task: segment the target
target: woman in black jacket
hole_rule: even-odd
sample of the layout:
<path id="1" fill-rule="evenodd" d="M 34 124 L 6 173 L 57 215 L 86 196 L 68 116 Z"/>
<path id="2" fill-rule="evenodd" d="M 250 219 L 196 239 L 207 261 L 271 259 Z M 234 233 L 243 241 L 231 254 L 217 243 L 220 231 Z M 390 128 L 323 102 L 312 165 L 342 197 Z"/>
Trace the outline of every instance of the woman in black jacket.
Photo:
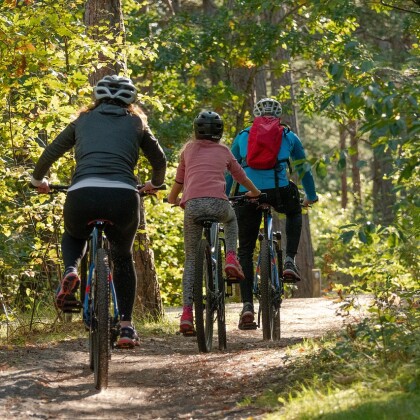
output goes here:
<path id="1" fill-rule="evenodd" d="M 77 304 L 75 294 L 80 284 L 77 269 L 86 249 L 86 244 L 92 228 L 87 224 L 94 219 L 105 219 L 113 223 L 106 226 L 106 233 L 111 245 L 111 256 L 113 263 L 113 275 L 119 307 L 121 330 L 117 346 L 121 348 L 131 348 L 138 344 L 138 336 L 132 324 L 132 313 L 135 299 L 136 279 L 132 254 L 132 247 L 140 218 L 140 202 L 134 170 L 137 164 L 140 148 L 152 166 L 152 176 L 143 189 L 150 192 L 163 184 L 166 170 L 166 157 L 158 141 L 153 135 L 148 126 L 146 116 L 138 106 L 134 104 L 137 94 L 136 89 L 129 78 L 114 75 L 103 77 L 94 89 L 96 101 L 93 106 L 81 112 L 77 119 L 68 125 L 44 151 L 36 164 L 31 180 L 32 184 L 42 193 L 50 192 L 48 180 L 44 178 L 51 165 L 74 146 L 76 166 L 64 207 L 64 223 L 65 231 L 62 238 L 62 251 L 65 268 L 64 277 L 56 297 L 57 306 L 63 310 Z"/>

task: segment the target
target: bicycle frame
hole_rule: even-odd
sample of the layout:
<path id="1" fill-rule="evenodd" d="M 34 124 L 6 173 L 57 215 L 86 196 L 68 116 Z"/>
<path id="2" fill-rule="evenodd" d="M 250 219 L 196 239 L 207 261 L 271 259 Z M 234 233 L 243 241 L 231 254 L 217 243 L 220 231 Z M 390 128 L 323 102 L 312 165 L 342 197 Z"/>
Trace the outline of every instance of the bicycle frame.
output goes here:
<path id="1" fill-rule="evenodd" d="M 277 261 L 278 251 L 278 245 L 277 241 L 279 238 L 274 239 L 273 230 L 273 219 L 270 206 L 267 204 L 263 205 L 263 237 L 260 233 L 259 239 L 267 238 L 269 242 L 271 265 L 271 277 L 273 284 L 274 289 L 279 292 L 279 296 L 280 300 L 279 305 L 282 301 L 281 297 L 283 294 L 283 285 L 279 271 L 279 267 L 281 264 Z M 259 268 L 261 264 L 261 255 L 259 252 L 257 260 L 257 267 L 255 271 L 254 280 L 254 294 L 259 295 L 258 284 L 258 280 Z"/>
<path id="2" fill-rule="evenodd" d="M 219 235 L 220 229 L 220 222 L 212 222 L 209 228 L 204 225 L 204 235 L 210 245 L 211 256 L 212 260 L 213 280 L 218 279 L 220 274 L 219 271 L 219 265 L 217 262 L 219 258 L 218 254 L 219 244 L 222 241 Z M 214 285 L 215 289 L 214 291 L 216 296 L 218 295 L 219 291 L 219 285 L 217 281 L 214 281 Z"/>
<path id="3" fill-rule="evenodd" d="M 96 256 L 98 248 L 108 248 L 107 244 L 107 240 L 104 234 L 104 230 L 106 222 L 101 220 L 97 220 L 92 222 L 94 226 L 88 243 L 88 247 L 84 258 L 90 253 L 91 257 L 90 260 L 90 264 L 88 268 L 88 274 L 86 282 L 83 304 L 83 319 L 87 327 L 91 327 L 90 311 L 91 303 L 90 298 L 90 294 L 94 272 L 96 267 Z M 113 306 L 113 324 L 117 324 L 119 315 L 116 293 L 111 271 L 108 278 Z"/>

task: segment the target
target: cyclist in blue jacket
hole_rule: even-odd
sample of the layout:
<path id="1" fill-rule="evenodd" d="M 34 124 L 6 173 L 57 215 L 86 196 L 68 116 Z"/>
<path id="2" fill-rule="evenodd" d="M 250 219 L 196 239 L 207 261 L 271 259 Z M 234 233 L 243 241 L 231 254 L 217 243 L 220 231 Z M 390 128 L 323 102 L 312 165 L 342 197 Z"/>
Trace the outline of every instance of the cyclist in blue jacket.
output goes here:
<path id="1" fill-rule="evenodd" d="M 318 201 L 313 177 L 311 171 L 304 169 L 302 165 L 297 165 L 297 170 L 300 176 L 305 193 L 303 204 L 301 205 L 299 193 L 297 186 L 289 180 L 287 174 L 289 157 L 293 160 L 301 160 L 306 158 L 303 146 L 298 136 L 287 128 L 283 129 L 283 136 L 281 145 L 278 155 L 278 163 L 274 169 L 267 170 L 253 169 L 246 165 L 246 160 L 249 132 L 249 128 L 241 131 L 235 138 L 231 148 L 232 153 L 243 166 L 247 175 L 261 192 L 267 194 L 267 202 L 273 206 L 276 211 L 286 215 L 286 255 L 283 274 L 285 281 L 294 283 L 301 280 L 295 261 L 301 234 L 302 224 L 302 205 L 307 206 Z M 243 307 L 240 317 L 239 329 L 248 329 L 255 328 L 253 301 L 253 282 L 254 274 L 253 257 L 263 212 L 253 203 L 249 203 L 243 206 L 237 206 L 236 211 L 239 231 L 238 232 L 239 241 L 238 256 L 246 279 L 240 283 L 241 296 Z M 280 118 L 282 112 L 282 108 L 279 102 L 270 98 L 263 98 L 255 106 L 253 112 L 255 117 L 268 116 Z M 242 194 L 247 191 L 240 185 L 238 191 L 231 191 L 232 194 Z M 227 191 L 231 190 L 232 179 L 227 176 Z"/>

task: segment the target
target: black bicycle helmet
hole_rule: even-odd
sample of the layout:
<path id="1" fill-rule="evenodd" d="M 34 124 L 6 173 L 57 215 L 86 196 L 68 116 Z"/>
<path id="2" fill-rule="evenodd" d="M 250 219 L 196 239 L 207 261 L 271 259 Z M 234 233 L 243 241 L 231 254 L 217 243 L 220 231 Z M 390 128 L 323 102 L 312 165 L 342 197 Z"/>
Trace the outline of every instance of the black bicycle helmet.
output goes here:
<path id="1" fill-rule="evenodd" d="M 255 117 L 264 116 L 273 116 L 279 118 L 282 114 L 282 108 L 280 103 L 276 100 L 269 98 L 264 98 L 257 102 L 254 108 L 253 113 Z"/>
<path id="2" fill-rule="evenodd" d="M 96 99 L 98 100 L 106 98 L 113 99 L 117 99 L 123 102 L 127 105 L 133 103 L 136 99 L 137 91 L 131 79 L 121 76 L 113 75 L 111 76 L 106 76 L 100 80 L 94 88 L 94 94 Z"/>
<path id="3" fill-rule="evenodd" d="M 224 126 L 223 120 L 221 119 L 220 115 L 215 112 L 211 111 L 201 111 L 194 121 L 194 127 L 195 135 L 196 139 L 206 139 L 216 141 L 220 140 L 223 134 Z"/>

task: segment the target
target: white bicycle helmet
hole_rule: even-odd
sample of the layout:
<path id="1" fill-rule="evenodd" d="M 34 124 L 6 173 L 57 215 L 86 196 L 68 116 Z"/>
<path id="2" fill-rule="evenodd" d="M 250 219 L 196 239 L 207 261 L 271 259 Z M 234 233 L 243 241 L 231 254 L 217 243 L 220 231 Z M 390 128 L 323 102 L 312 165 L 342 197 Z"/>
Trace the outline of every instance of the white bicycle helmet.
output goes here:
<path id="1" fill-rule="evenodd" d="M 281 104 L 277 101 L 273 99 L 269 98 L 265 98 L 260 100 L 256 103 L 256 104 L 254 108 L 253 113 L 255 117 L 264 116 L 268 116 L 266 115 L 273 116 L 279 118 L 282 114 L 282 109 Z"/>
<path id="2" fill-rule="evenodd" d="M 137 91 L 131 79 L 121 76 L 114 75 L 110 76 L 106 76 L 98 82 L 94 89 L 94 94 L 96 99 L 98 100 L 106 98 L 113 99 L 117 99 L 127 104 L 133 103 L 136 99 Z"/>

